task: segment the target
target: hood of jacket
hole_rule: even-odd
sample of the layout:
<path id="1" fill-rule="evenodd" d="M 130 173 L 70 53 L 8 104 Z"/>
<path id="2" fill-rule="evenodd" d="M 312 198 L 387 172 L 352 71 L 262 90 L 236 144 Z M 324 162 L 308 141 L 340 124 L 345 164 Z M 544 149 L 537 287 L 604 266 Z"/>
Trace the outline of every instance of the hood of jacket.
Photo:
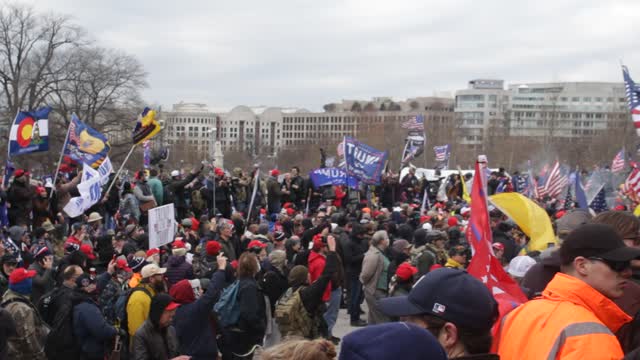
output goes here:
<path id="1" fill-rule="evenodd" d="M 184 263 L 185 263 L 186 259 L 186 257 L 184 256 L 177 256 L 173 255 L 171 256 L 170 256 L 167 262 L 169 267 L 178 267 Z"/>
<path id="2" fill-rule="evenodd" d="M 9 227 L 9 236 L 16 244 L 20 244 L 21 242 L 21 238 L 25 231 L 21 226 L 15 226 Z"/>
<path id="3" fill-rule="evenodd" d="M 182 304 L 188 304 L 193 302 L 196 300 L 195 295 L 193 289 L 189 280 L 183 279 L 172 286 L 169 293 L 175 302 Z"/>
<path id="4" fill-rule="evenodd" d="M 557 273 L 542 293 L 542 298 L 557 301 L 565 301 L 570 302 L 588 309 L 606 326 L 613 332 L 617 332 L 620 327 L 626 323 L 630 322 L 632 318 L 616 305 L 614 302 L 586 283 L 574 277 L 561 273 Z"/>
<path id="5" fill-rule="evenodd" d="M 149 319 L 155 328 L 159 329 L 159 321 L 163 313 L 165 308 L 171 303 L 172 299 L 170 295 L 164 293 L 160 293 L 153 297 L 150 307 L 149 314 Z"/>

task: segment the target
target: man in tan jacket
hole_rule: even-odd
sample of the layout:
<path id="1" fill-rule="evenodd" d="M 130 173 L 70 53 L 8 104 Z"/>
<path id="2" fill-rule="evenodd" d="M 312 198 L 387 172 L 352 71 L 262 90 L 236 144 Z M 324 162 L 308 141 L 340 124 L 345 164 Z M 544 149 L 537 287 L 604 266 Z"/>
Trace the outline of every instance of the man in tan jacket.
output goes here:
<path id="1" fill-rule="evenodd" d="M 387 296 L 388 290 L 388 268 L 390 263 L 389 259 L 385 256 L 384 251 L 389 247 L 389 238 L 386 231 L 381 230 L 374 233 L 371 240 L 370 247 L 364 257 L 363 261 L 362 270 L 359 278 L 364 288 L 365 299 L 369 310 L 368 319 L 368 324 L 377 324 L 389 321 L 388 317 L 381 312 L 378 307 L 377 301 Z"/>

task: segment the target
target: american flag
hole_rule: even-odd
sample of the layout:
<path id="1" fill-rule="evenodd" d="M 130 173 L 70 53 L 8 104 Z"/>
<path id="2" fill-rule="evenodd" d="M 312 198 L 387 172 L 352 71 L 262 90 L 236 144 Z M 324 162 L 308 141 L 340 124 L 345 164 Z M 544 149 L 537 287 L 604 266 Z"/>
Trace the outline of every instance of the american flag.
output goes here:
<path id="1" fill-rule="evenodd" d="M 633 168 L 632 172 L 629 175 L 625 181 L 623 188 L 623 192 L 628 196 L 634 201 L 638 201 L 640 193 L 640 170 L 637 168 Z"/>
<path id="2" fill-rule="evenodd" d="M 417 131 L 424 131 L 424 116 L 422 115 L 413 115 L 405 122 L 401 124 L 401 127 L 405 129 Z"/>
<path id="3" fill-rule="evenodd" d="M 598 213 L 603 212 L 608 210 L 608 206 L 607 206 L 605 193 L 604 184 L 592 202 L 590 206 L 594 211 L 594 212 Z"/>
<path id="4" fill-rule="evenodd" d="M 622 171 L 623 169 L 624 171 L 625 163 L 625 158 L 624 149 L 621 150 L 621 151 L 617 153 L 612 162 L 611 168 L 611 172 L 613 173 L 617 173 Z"/>
<path id="5" fill-rule="evenodd" d="M 640 102 L 639 98 L 640 94 L 640 89 L 634 82 L 631 78 L 629 72 L 628 68 L 626 66 L 622 66 L 624 82 L 625 82 L 626 94 L 635 128 L 636 128 L 636 132 L 640 137 Z"/>
<path id="6" fill-rule="evenodd" d="M 569 184 L 569 178 L 566 173 L 561 167 L 558 161 L 556 162 L 550 171 L 546 179 L 543 190 L 544 190 L 544 194 L 539 194 L 542 196 L 548 196 L 552 198 L 555 198 L 559 196 L 564 188 Z"/>
<path id="7" fill-rule="evenodd" d="M 435 155 L 435 160 L 438 162 L 442 162 L 447 160 L 449 156 L 450 149 L 450 145 L 448 144 L 446 145 L 440 146 L 436 146 L 434 147 Z"/>

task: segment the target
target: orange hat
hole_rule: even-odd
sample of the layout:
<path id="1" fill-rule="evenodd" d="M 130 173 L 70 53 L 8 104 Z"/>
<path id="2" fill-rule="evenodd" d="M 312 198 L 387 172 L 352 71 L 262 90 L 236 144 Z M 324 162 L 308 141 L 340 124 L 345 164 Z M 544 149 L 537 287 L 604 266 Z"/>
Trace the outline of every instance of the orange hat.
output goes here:
<path id="1" fill-rule="evenodd" d="M 367 207 L 366 207 L 362 209 L 362 212 L 365 213 L 369 213 L 369 214 L 371 213 L 371 209 Z"/>

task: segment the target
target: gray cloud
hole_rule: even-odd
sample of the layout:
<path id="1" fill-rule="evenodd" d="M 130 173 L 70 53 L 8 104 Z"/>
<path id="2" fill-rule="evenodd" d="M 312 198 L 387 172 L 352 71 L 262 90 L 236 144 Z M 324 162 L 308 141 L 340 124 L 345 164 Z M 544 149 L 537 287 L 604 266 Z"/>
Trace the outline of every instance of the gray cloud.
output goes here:
<path id="1" fill-rule="evenodd" d="M 436 91 L 454 91 L 465 87 L 469 79 L 481 77 L 498 77 L 510 82 L 585 81 L 621 81 L 619 59 L 623 59 L 640 79 L 640 50 L 633 44 L 638 33 L 637 16 L 640 11 L 640 2 L 635 0 L 599 1 L 595 0 L 541 1 L 536 2 L 451 0 L 445 2 L 410 0 L 392 2 L 379 0 L 273 1 L 246 0 L 229 2 L 183 1 L 101 1 L 49 0 L 34 2 L 38 8 L 72 15 L 102 45 L 119 48 L 138 57 L 149 73 L 150 88 L 143 93 L 148 101 L 170 105 L 181 100 L 205 102 L 217 108 L 241 104 L 297 106 L 318 110 L 326 103 L 346 98 L 367 98 L 375 96 L 393 96 L 397 98 L 432 95 Z"/>

